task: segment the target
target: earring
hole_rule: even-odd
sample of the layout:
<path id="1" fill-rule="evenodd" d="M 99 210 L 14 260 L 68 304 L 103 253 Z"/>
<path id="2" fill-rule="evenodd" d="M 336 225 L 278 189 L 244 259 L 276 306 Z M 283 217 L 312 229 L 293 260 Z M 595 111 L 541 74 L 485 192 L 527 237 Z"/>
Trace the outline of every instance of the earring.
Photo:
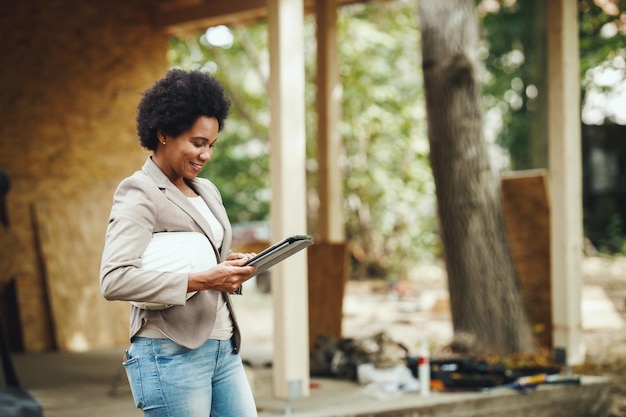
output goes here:
<path id="1" fill-rule="evenodd" d="M 162 141 L 162 144 L 164 144 L 164 146 L 166 142 L 164 141 L 166 140 Z"/>

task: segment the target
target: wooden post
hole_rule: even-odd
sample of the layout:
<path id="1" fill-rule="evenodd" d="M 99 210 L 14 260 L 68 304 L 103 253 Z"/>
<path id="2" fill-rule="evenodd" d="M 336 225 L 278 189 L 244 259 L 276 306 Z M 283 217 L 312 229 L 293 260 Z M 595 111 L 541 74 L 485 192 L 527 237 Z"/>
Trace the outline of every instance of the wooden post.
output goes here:
<path id="1" fill-rule="evenodd" d="M 272 193 L 271 210 L 272 240 L 277 241 L 291 234 L 301 234 L 306 232 L 306 182 L 305 167 L 306 159 L 305 126 L 305 100 L 304 96 L 305 80 L 303 41 L 303 23 L 304 13 L 302 0 L 269 0 L 268 5 L 268 21 L 270 48 L 270 109 L 271 115 L 270 132 L 271 144 L 270 167 L 270 180 Z M 273 380 L 274 396 L 288 400 L 309 396 L 308 302 L 307 291 L 307 262 L 306 253 L 302 251 L 273 267 L 271 276 L 274 301 L 274 347 Z"/>
<path id="2" fill-rule="evenodd" d="M 336 37 L 337 13 L 337 0 L 318 0 L 316 4 L 317 30 L 317 74 L 318 152 L 318 193 L 319 197 L 318 224 L 318 242 L 308 250 L 309 262 L 309 336 L 310 348 L 313 349 L 318 336 L 340 338 L 342 334 L 342 315 L 345 284 L 347 277 L 347 264 L 344 223 L 342 209 L 343 192 L 340 159 L 342 146 L 339 125 L 341 117 L 341 86 L 339 78 L 337 41 Z"/>
<path id="3" fill-rule="evenodd" d="M 582 333 L 581 306 L 582 277 L 581 269 L 583 245 L 582 216 L 582 183 L 580 98 L 577 3 L 569 0 L 555 0 L 546 2 L 548 27 L 547 39 L 548 73 L 548 131 L 551 209 L 552 297 L 553 310 L 554 348 L 566 350 L 568 365 L 580 364 L 584 361 L 585 351 Z"/>
<path id="4" fill-rule="evenodd" d="M 317 28 L 317 74 L 318 152 L 318 192 L 320 202 L 318 224 L 321 241 L 336 242 L 345 242 L 345 234 L 342 207 L 343 196 L 340 160 L 342 146 L 340 131 L 342 89 L 339 78 L 338 59 L 338 51 L 336 35 L 337 29 L 337 7 L 336 0 L 318 0 L 316 4 Z"/>

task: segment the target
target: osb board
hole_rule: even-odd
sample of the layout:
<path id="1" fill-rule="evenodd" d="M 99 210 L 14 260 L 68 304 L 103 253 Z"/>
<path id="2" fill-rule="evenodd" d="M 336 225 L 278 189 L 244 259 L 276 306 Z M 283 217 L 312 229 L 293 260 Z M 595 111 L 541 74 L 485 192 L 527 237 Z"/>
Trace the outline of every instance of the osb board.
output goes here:
<path id="1" fill-rule="evenodd" d="M 340 243 L 317 242 L 307 249 L 308 261 L 308 288 L 309 310 L 309 336 L 310 348 L 312 349 L 318 336 L 342 338 L 343 301 L 347 275 L 347 261 L 346 244 Z"/>
<path id="2" fill-rule="evenodd" d="M 168 36 L 154 26 L 154 0 L 109 0 L 105 2 L 78 2 L 70 0 L 31 0 L 3 3 L 0 24 L 2 28 L 3 63 L 0 67 L 0 113 L 8 123 L 0 123 L 0 167 L 9 174 L 12 186 L 8 196 L 8 208 L 11 225 L 18 243 L 11 254 L 1 253 L 0 257 L 16 258 L 16 297 L 19 308 L 19 317 L 12 317 L 20 325 L 23 347 L 26 352 L 37 352 L 55 349 L 47 290 L 34 224 L 34 203 L 43 198 L 53 198 L 89 188 L 94 181 L 120 180 L 140 167 L 148 153 L 139 146 L 136 134 L 134 115 L 142 92 L 165 73 L 168 67 L 166 56 Z"/>
<path id="3" fill-rule="evenodd" d="M 13 258 L 16 270 L 15 279 L 15 301 L 17 305 L 17 317 L 9 317 L 20 330 L 22 348 L 27 352 L 40 352 L 55 349 L 55 345 L 51 322 L 50 311 L 40 258 L 40 254 L 35 233 L 32 204 L 23 191 L 25 187 L 20 186 L 20 181 L 15 181 L 9 194 L 9 210 L 11 229 L 15 237 L 15 245 L 1 255 Z"/>
<path id="4" fill-rule="evenodd" d="M 523 171 L 503 177 L 501 181 L 502 203 L 505 220 L 512 252 L 520 279 L 523 294 L 527 310 L 536 340 L 540 346 L 550 348 L 552 344 L 551 275 L 550 222 L 550 212 L 546 173 L 542 171 Z"/>
<path id="5" fill-rule="evenodd" d="M 99 269 L 106 227 L 112 201 L 113 187 L 108 187 L 98 190 L 94 189 L 89 192 L 81 192 L 72 200 L 55 199 L 41 200 L 35 204 L 37 230 L 45 273 L 54 331 L 58 349 L 62 351 L 82 351 L 97 348 L 119 346 L 127 342 L 129 307 L 128 303 L 106 301 L 101 294 L 99 284 Z"/>

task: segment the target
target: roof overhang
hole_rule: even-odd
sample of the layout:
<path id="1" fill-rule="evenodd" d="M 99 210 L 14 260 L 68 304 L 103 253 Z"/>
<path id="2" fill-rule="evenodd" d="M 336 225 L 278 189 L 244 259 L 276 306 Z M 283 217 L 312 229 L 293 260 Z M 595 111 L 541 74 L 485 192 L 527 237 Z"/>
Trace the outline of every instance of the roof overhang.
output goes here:
<path id="1" fill-rule="evenodd" d="M 155 17 L 157 26 L 170 35 L 176 35 L 197 32 L 212 26 L 239 24 L 246 24 L 267 18 L 267 0 L 233 0 L 229 1 L 221 0 L 165 0 L 160 2 Z M 304 0 L 305 13 L 314 12 L 316 5 L 316 0 Z M 366 2 L 362 0 L 335 0 L 338 6 L 349 4 Z"/>

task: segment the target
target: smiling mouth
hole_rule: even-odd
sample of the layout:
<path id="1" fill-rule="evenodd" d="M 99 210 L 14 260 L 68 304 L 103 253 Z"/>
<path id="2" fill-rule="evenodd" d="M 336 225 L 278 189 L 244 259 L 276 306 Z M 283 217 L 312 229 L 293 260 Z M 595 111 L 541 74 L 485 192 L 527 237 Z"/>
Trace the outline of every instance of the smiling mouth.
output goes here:
<path id="1" fill-rule="evenodd" d="M 203 165 L 201 165 L 191 162 L 190 164 L 195 168 L 198 170 L 201 170 L 203 167 Z"/>

